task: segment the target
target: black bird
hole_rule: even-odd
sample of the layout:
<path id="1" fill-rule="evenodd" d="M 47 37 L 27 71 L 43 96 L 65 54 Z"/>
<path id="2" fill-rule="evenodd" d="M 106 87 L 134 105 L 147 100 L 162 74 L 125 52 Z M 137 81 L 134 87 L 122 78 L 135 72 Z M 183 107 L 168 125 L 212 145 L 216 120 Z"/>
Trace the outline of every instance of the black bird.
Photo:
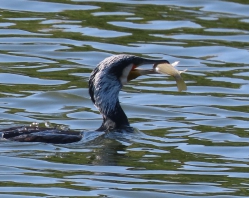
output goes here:
<path id="1" fill-rule="evenodd" d="M 90 75 L 89 84 L 89 93 L 92 101 L 103 117 L 103 121 L 100 127 L 95 131 L 102 131 L 106 132 L 117 131 L 125 131 L 132 132 L 133 130 L 129 123 L 128 119 L 121 106 L 118 99 L 119 92 L 123 86 L 129 81 L 136 78 L 141 75 L 152 73 L 154 73 L 154 69 L 146 70 L 137 69 L 137 67 L 147 64 L 153 64 L 152 68 L 159 63 L 170 63 L 166 60 L 159 60 L 147 59 L 132 55 L 120 54 L 122 55 L 114 55 L 107 58 L 100 62 Z M 69 130 L 63 130 L 56 128 L 51 128 L 34 126 L 30 126 L 14 127 L 0 130 L 3 138 L 15 141 L 28 142 L 36 142 L 59 143 L 69 143 L 81 140 L 85 132 L 77 132 Z"/>

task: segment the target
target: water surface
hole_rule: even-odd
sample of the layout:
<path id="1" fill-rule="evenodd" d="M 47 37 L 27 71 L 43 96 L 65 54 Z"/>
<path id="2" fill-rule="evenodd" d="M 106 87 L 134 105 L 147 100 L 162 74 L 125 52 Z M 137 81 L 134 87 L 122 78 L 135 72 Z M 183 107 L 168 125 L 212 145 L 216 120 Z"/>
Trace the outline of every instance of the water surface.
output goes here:
<path id="1" fill-rule="evenodd" d="M 249 175 L 248 165 L 249 161 L 249 128 L 249 44 L 249 4 L 242 0 L 226 1 L 217 0 L 213 1 L 178 0 L 170 1 L 141 1 L 125 0 L 117 2 L 112 0 L 98 1 L 75 0 L 71 1 L 57 1 L 12 0 L 0 2 L 1 15 L 0 28 L 0 128 L 29 124 L 33 122 L 44 123 L 48 121 L 54 125 L 65 125 L 77 131 L 92 131 L 101 125 L 101 117 L 89 98 L 87 81 L 92 70 L 98 62 L 113 54 L 126 53 L 153 58 L 166 59 L 171 62 L 180 61 L 179 70 L 189 69 L 183 76 L 188 86 L 187 92 L 178 92 L 174 79 L 168 76 L 152 75 L 140 77 L 124 87 L 120 94 L 120 100 L 132 126 L 138 131 L 133 134 L 112 134 L 105 138 L 94 138 L 74 144 L 58 145 L 39 143 L 20 143 L 0 140 L 0 196 L 8 198 L 23 197 L 27 198 L 42 197 L 162 197 L 206 197 L 224 197 L 229 198 L 248 197 Z"/>

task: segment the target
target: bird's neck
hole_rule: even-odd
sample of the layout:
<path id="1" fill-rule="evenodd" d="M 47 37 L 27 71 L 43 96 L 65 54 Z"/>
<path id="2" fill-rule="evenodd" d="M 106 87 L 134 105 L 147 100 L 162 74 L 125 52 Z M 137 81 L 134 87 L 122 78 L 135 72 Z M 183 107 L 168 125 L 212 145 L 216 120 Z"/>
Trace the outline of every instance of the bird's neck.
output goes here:
<path id="1" fill-rule="evenodd" d="M 116 79 L 106 79 L 101 81 L 93 78 L 94 79 L 90 79 L 89 88 L 89 92 L 92 100 L 95 105 L 103 116 L 103 122 L 101 126 L 97 131 L 110 131 L 122 129 L 129 127 L 129 123 L 128 119 L 121 106 L 118 98 L 119 92 L 122 86 Z M 102 83 L 103 81 L 105 82 L 109 82 L 108 84 L 106 83 Z M 98 78 L 96 79 L 100 79 L 102 78 Z"/>
<path id="2" fill-rule="evenodd" d="M 97 131 L 113 131 L 125 129 L 130 127 L 128 119 L 121 106 L 120 105 L 119 101 L 117 100 L 115 107 L 111 110 L 109 110 L 108 114 L 103 114 L 101 111 L 103 118 L 103 122 L 101 126 Z"/>

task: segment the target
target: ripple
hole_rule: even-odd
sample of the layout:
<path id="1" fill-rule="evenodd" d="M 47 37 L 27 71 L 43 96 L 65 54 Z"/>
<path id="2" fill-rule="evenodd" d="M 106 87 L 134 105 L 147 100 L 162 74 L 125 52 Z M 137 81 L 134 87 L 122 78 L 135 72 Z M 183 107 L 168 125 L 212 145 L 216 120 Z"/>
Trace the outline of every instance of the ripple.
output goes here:
<path id="1" fill-rule="evenodd" d="M 63 84 L 67 83 L 66 81 L 54 80 L 48 80 L 36 78 L 14 74 L 2 73 L 0 73 L 0 83 L 5 84 L 31 84 L 46 85 Z"/>
<path id="2" fill-rule="evenodd" d="M 199 35 L 194 35 L 180 34 L 172 36 L 160 35 L 161 34 L 156 34 L 152 36 L 156 36 L 154 37 L 172 38 L 177 40 L 181 39 L 179 40 L 201 40 L 199 41 L 207 40 L 222 41 L 222 40 L 231 42 L 245 42 L 249 39 L 249 35 L 239 35 L 221 36 L 217 36 Z M 237 31 L 239 32 L 241 30 L 228 30 L 231 31 Z M 216 30 L 215 31 L 216 33 Z"/>
<path id="3" fill-rule="evenodd" d="M 9 63 L 26 62 L 37 62 L 42 63 L 40 62 L 45 63 L 55 63 L 54 61 L 50 60 L 48 60 L 40 58 L 25 56 L 20 56 L 10 55 L 4 54 L 0 54 L 0 62 L 5 63 Z"/>
<path id="4" fill-rule="evenodd" d="M 39 24 L 54 24 L 69 23 L 81 23 L 81 21 L 73 20 L 44 20 Z"/>
<path id="5" fill-rule="evenodd" d="M 27 191 L 31 194 L 36 194 L 38 193 L 43 195 L 52 196 L 77 196 L 77 195 L 82 193 L 82 191 L 78 190 L 69 189 L 63 188 L 59 188 L 53 187 L 49 188 L 43 187 L 45 188 L 39 187 L 41 188 L 37 187 L 0 187 L 1 192 L 5 192 L 5 193 L 9 192 L 14 193 L 26 193 Z M 83 194 L 87 196 L 91 196 L 93 194 L 91 193 L 87 193 L 87 192 Z"/>
<path id="6" fill-rule="evenodd" d="M 45 34 L 34 33 L 22 30 L 16 29 L 0 29 L 0 35 L 43 35 Z"/>
<path id="7" fill-rule="evenodd" d="M 32 21 L 35 20 L 33 21 L 39 20 L 43 20 L 46 18 L 38 18 L 34 17 L 30 18 L 29 17 L 25 18 L 21 18 L 19 17 L 17 18 L 5 18 L 9 20 L 10 20 L 14 21 L 12 20 L 17 21 Z"/>
<path id="8" fill-rule="evenodd" d="M 0 27 L 6 27 L 15 25 L 15 23 L 10 23 L 4 22 L 6 23 L 0 23 Z M 1 30 L 0 28 L 0 32 L 4 29 Z"/>
<path id="9" fill-rule="evenodd" d="M 7 37 L 3 38 L 0 38 L 0 42 L 3 43 L 12 43 L 10 44 L 17 43 L 37 43 L 45 43 L 49 44 L 60 43 L 72 45 L 77 46 L 82 46 L 83 44 L 83 42 L 70 39 L 62 38 L 50 38 L 32 37 Z"/>
<path id="10" fill-rule="evenodd" d="M 248 146 L 235 146 L 237 147 L 231 146 L 213 146 L 195 145 L 183 145 L 183 144 L 179 146 L 179 150 L 180 149 L 186 152 L 200 153 L 204 154 L 213 155 L 217 155 L 221 157 L 228 158 L 232 160 L 243 160 L 248 162 L 248 154 L 246 151 L 248 148 Z M 249 173 L 247 176 L 244 177 L 249 177 Z"/>
<path id="11" fill-rule="evenodd" d="M 230 134 L 215 132 L 205 132 L 207 133 L 202 133 L 191 135 L 191 137 L 194 137 L 200 139 L 204 139 L 209 140 L 213 142 L 249 142 L 249 138 L 245 138 L 237 136 L 238 135 Z"/>
<path id="12" fill-rule="evenodd" d="M 118 16 L 128 16 L 135 15 L 133 13 L 125 12 L 96 12 L 91 14 L 94 16 L 109 16 L 113 15 Z"/>
<path id="13" fill-rule="evenodd" d="M 112 25 L 121 27 L 137 29 L 152 30 L 165 30 L 179 28 L 201 28 L 201 26 L 196 23 L 188 21 L 149 21 L 145 24 L 129 22 L 123 22 L 121 21 L 117 22 L 113 21 L 115 22 L 107 22 Z"/>
<path id="14" fill-rule="evenodd" d="M 0 6 L 2 9 L 11 10 L 21 11 L 34 12 L 59 12 L 65 10 L 92 10 L 97 9 L 100 7 L 89 5 L 74 5 L 59 3 L 46 2 L 38 1 L 39 2 L 35 1 L 29 0 L 31 1 L 23 0 L 13 0 L 10 2 L 11 1 L 7 1 L 1 2 Z"/>
<path id="15" fill-rule="evenodd" d="M 223 13 L 228 13 L 229 15 L 242 16 L 249 16 L 249 13 L 246 11 L 249 9 L 249 5 L 237 3 L 224 1 L 218 1 L 215 5 L 213 4 L 206 4 L 206 6 L 202 8 L 202 10 L 214 12 Z M 226 9 L 224 11 L 224 7 L 225 5 Z"/>
<path id="16" fill-rule="evenodd" d="M 97 37 L 110 38 L 125 36 L 131 35 L 131 33 L 119 32 L 117 31 L 103 30 L 96 28 L 84 27 L 84 28 L 80 26 L 74 25 L 54 25 L 55 28 L 59 28 L 66 32 L 79 32 L 85 35 Z"/>

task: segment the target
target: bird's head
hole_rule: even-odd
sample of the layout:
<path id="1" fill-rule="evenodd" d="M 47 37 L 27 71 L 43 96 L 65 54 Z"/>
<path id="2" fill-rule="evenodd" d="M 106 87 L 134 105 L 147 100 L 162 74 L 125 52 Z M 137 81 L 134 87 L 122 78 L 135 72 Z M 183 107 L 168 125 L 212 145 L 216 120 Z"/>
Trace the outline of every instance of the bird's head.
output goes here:
<path id="1" fill-rule="evenodd" d="M 124 84 L 131 80 L 136 78 L 141 75 L 145 74 L 154 73 L 153 69 L 149 70 L 137 70 L 136 68 L 142 65 L 151 64 L 168 63 L 168 60 L 159 60 L 147 59 L 136 56 L 130 55 L 123 54 L 119 55 L 114 55 L 107 58 L 100 62 L 91 74 L 89 81 L 89 92 L 91 99 L 102 115 L 103 117 L 103 121 L 102 126 L 98 129 L 102 131 L 117 129 L 121 129 L 129 125 L 128 120 L 119 103 L 118 94 Z"/>

